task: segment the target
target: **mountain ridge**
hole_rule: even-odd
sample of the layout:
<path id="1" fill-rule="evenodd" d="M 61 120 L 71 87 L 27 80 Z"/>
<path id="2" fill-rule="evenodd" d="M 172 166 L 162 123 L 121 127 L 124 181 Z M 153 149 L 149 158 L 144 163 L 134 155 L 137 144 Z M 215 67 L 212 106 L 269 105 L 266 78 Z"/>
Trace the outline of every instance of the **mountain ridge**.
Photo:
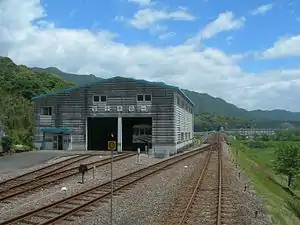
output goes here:
<path id="1" fill-rule="evenodd" d="M 195 103 L 195 114 L 208 113 L 214 113 L 221 116 L 230 116 L 241 117 L 249 119 L 263 120 L 288 121 L 300 121 L 300 112 L 293 112 L 282 109 L 266 110 L 259 110 L 261 109 L 253 110 L 248 110 L 238 107 L 231 103 L 227 102 L 221 98 L 217 97 L 213 97 L 206 93 L 200 93 L 193 91 L 183 89 L 184 93 Z M 78 85 L 82 85 L 105 79 L 96 76 L 92 74 L 89 75 L 79 74 L 66 73 L 55 67 L 41 68 L 37 67 L 33 67 L 32 70 L 36 72 L 46 72 L 51 73 L 58 76 L 64 80 L 72 82 Z"/>

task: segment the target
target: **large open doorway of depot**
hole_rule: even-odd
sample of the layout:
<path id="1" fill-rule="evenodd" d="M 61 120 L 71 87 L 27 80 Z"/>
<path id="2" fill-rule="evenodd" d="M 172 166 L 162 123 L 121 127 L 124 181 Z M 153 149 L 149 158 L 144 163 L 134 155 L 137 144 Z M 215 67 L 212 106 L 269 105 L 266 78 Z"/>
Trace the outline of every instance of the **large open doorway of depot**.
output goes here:
<path id="1" fill-rule="evenodd" d="M 122 149 L 126 151 L 127 149 L 127 151 L 138 150 L 136 149 L 140 147 L 141 151 L 144 151 L 146 143 L 150 149 L 152 145 L 152 118 L 150 117 L 123 117 L 122 120 Z"/>
<path id="2" fill-rule="evenodd" d="M 96 118 L 88 118 L 87 124 L 88 130 L 88 150 L 107 150 L 107 144 L 110 139 L 111 141 L 111 134 L 115 135 L 114 136 L 114 138 L 117 142 L 117 123 L 118 121 L 116 117 L 104 117 L 98 118 L 100 117 Z"/>

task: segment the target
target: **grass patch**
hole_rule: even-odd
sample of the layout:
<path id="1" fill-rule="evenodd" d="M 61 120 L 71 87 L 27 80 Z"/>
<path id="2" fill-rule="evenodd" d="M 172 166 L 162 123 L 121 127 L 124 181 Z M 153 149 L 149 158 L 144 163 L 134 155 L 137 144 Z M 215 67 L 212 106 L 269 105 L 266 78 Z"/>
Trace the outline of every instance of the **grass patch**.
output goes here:
<path id="1" fill-rule="evenodd" d="M 297 195 L 298 193 L 296 189 L 299 187 L 300 181 L 299 176 L 296 180 L 293 192 L 290 192 L 286 187 L 287 179 L 282 176 L 275 175 L 272 169 L 272 162 L 274 159 L 274 147 L 279 143 L 271 142 L 267 142 L 267 147 L 263 149 L 250 149 L 242 143 L 238 141 L 233 141 L 231 147 L 232 154 L 234 155 L 239 166 L 247 175 L 251 181 L 257 193 L 263 201 L 271 216 L 273 224 L 280 225 L 300 225 L 300 199 Z"/>

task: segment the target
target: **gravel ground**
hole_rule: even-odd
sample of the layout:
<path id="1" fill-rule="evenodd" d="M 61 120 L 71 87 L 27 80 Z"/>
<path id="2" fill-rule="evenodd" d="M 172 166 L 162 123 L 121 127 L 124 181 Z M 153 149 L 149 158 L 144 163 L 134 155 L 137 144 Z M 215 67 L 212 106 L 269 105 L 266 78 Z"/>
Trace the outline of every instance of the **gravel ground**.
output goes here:
<path id="1" fill-rule="evenodd" d="M 170 207 L 176 196 L 177 190 L 181 187 L 183 182 L 186 182 L 185 177 L 188 177 L 188 174 L 192 173 L 196 167 L 197 162 L 204 157 L 204 153 L 191 159 L 187 159 L 173 166 L 168 169 L 146 179 L 120 195 L 115 197 L 113 201 L 114 206 L 113 209 L 113 224 L 118 225 L 126 225 L 130 224 L 139 225 L 156 225 L 160 224 L 160 221 L 164 215 L 165 209 Z M 109 200 L 107 203 L 103 203 L 85 217 L 79 218 L 73 223 L 65 223 L 72 225 L 83 225 L 87 224 L 92 225 L 105 224 L 109 224 L 110 206 Z"/>
<path id="2" fill-rule="evenodd" d="M 4 173 L 9 173 L 18 170 L 28 169 L 35 166 L 47 163 L 50 160 L 59 157 L 66 157 L 71 155 L 88 154 L 94 154 L 109 155 L 109 151 L 73 151 L 51 150 L 41 150 L 43 151 L 38 151 L 24 152 L 11 155 L 7 155 L 2 157 L 0 157 L 0 170 L 1 174 Z"/>
<path id="3" fill-rule="evenodd" d="M 233 158 L 229 150 L 227 145 L 223 142 L 223 162 L 224 170 L 229 176 L 229 181 L 231 184 L 231 189 L 234 203 L 237 208 L 236 216 L 235 218 L 239 225 L 272 225 L 271 221 L 267 211 L 262 205 L 260 200 L 256 194 L 252 186 L 250 181 L 243 172 L 236 168 L 234 163 L 231 162 Z M 255 219 L 255 211 L 258 211 L 258 215 Z M 244 189 L 245 185 L 247 186 L 246 191 Z M 240 178 L 238 177 L 240 172 Z"/>
<path id="4" fill-rule="evenodd" d="M 5 170 L 1 170 L 0 168 L 0 182 L 1 182 L 8 179 L 24 174 L 30 172 L 48 165 L 52 164 L 56 162 L 62 161 L 69 158 L 71 158 L 74 156 L 63 156 L 58 158 L 56 157 L 51 159 L 43 163 L 33 166 L 27 168 L 19 169 L 13 168 L 15 169 Z M 1 161 L 0 164 L 2 163 Z M 18 162 L 13 162 L 16 163 Z"/>
<path id="5" fill-rule="evenodd" d="M 36 156 L 32 159 L 31 158 L 27 158 L 28 155 L 24 155 L 27 161 L 31 160 L 35 161 L 34 162 L 34 163 L 31 162 L 34 166 L 19 169 L 24 165 L 19 165 L 19 157 L 22 155 L 4 156 L 7 157 L 13 157 L 9 159 L 9 163 L 12 164 L 8 169 L 3 169 L 4 166 L 5 168 L 5 164 L 2 165 L 2 161 L 1 160 L 4 158 L 0 158 L 0 178 L 0 182 L 6 180 L 32 171 L 57 162 L 62 161 L 66 159 L 71 158 L 77 155 L 84 154 L 84 152 L 77 151 L 66 153 L 62 153 L 59 155 L 56 153 L 59 151 L 45 151 L 41 152 L 36 152 L 33 154 L 41 154 L 40 156 Z M 78 162 L 78 166 L 81 163 L 87 163 L 110 157 L 110 155 L 104 152 L 99 152 L 97 153 L 102 155 L 100 156 L 101 155 L 94 156 L 85 160 Z M 35 160 L 35 157 L 46 159 L 46 161 L 40 162 Z M 65 169 L 70 168 L 73 164 L 69 166 L 62 169 Z M 88 154 L 97 154 L 93 152 L 92 152 L 88 152 Z M 49 159 L 48 158 L 49 156 L 53 156 Z M 86 151 L 85 154 L 87 153 Z M 18 153 L 21 154 L 23 153 Z"/>
<path id="6" fill-rule="evenodd" d="M 87 189 L 93 186 L 110 180 L 110 164 L 109 164 L 95 170 L 95 179 L 93 179 L 93 172 L 91 171 L 88 172 L 85 177 L 85 184 L 78 183 L 81 181 L 81 175 L 68 179 L 57 185 L 54 185 L 41 190 L 37 190 L 36 192 L 29 196 L 24 198 L 16 198 L 13 202 L 6 204 L 4 203 L 0 204 L 0 216 L 1 220 L 5 220 L 12 217 L 40 207 L 44 205 L 48 205 L 49 203 L 74 194 Z M 160 161 L 162 159 L 151 158 L 144 154 L 141 153 L 140 164 L 136 164 L 136 157 L 131 157 L 114 163 L 114 167 L 113 171 L 114 177 L 118 177 L 124 175 L 128 173 L 147 166 L 156 162 Z M 68 191 L 61 191 L 61 187 L 66 187 Z"/>

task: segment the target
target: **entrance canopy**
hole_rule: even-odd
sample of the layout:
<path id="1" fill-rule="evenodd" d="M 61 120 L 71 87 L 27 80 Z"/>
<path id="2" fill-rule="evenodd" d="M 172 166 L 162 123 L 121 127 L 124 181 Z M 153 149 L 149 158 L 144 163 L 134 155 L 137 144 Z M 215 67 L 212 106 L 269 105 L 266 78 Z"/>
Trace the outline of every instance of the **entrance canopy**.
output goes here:
<path id="1" fill-rule="evenodd" d="M 43 132 L 50 133 L 68 133 L 72 132 L 72 128 L 60 127 L 51 127 L 49 128 L 41 128 L 39 129 Z"/>

